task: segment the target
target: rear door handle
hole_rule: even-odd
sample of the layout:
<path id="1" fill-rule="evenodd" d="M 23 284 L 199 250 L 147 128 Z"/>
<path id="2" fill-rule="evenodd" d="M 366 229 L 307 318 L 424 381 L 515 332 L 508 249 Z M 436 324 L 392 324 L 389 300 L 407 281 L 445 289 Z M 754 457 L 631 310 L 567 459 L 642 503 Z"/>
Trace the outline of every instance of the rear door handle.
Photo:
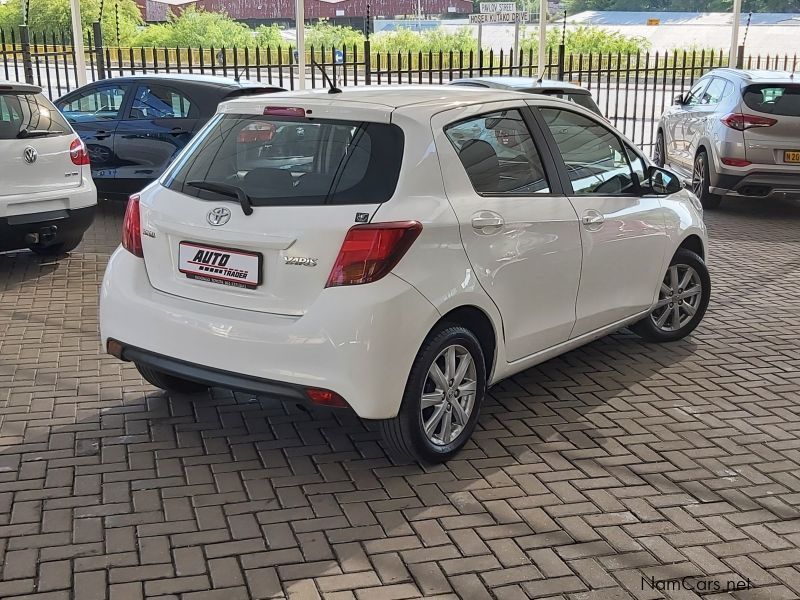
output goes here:
<path id="1" fill-rule="evenodd" d="M 177 128 L 174 128 L 169 132 L 173 135 L 178 135 L 188 133 L 186 130 L 179 128 L 175 127 Z"/>
<path id="2" fill-rule="evenodd" d="M 604 216 L 599 212 L 593 209 L 590 209 L 585 212 L 582 217 L 582 222 L 584 226 L 588 229 L 598 229 L 604 222 Z"/>
<path id="3" fill-rule="evenodd" d="M 111 133 L 107 131 L 103 130 L 100 130 L 95 132 L 95 138 L 99 140 L 105 139 L 111 136 Z"/>
<path id="4" fill-rule="evenodd" d="M 501 215 L 491 211 L 482 211 L 473 215 L 471 221 L 472 227 L 477 230 L 481 230 L 485 233 L 487 229 L 493 229 L 502 227 L 505 223 Z"/>

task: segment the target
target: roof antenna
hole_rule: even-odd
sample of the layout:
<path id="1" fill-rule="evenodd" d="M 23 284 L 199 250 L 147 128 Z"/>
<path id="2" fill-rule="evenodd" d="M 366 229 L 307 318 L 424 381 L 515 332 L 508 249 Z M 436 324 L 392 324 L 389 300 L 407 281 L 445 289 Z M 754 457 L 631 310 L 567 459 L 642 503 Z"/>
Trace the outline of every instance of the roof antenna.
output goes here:
<path id="1" fill-rule="evenodd" d="M 342 93 L 342 90 L 336 86 L 324 68 L 316 62 L 312 56 L 311 60 L 311 64 L 316 67 L 320 70 L 326 83 L 329 85 L 328 94 L 335 94 Z"/>
<path id="2" fill-rule="evenodd" d="M 248 66 L 242 66 L 236 74 L 234 78 L 234 81 L 238 83 L 240 82 L 241 77 L 244 73 L 247 67 Z"/>

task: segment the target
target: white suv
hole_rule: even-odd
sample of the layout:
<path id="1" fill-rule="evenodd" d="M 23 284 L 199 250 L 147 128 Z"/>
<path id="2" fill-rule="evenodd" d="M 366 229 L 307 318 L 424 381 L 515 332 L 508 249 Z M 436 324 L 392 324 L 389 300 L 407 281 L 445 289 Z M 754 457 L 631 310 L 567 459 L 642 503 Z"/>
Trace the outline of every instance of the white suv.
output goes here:
<path id="1" fill-rule="evenodd" d="M 96 190 L 90 174 L 89 157 L 83 143 L 60 113 L 41 93 L 41 88 L 31 85 L 0 81 L 0 251 L 28 248 L 41 255 L 57 255 L 74 249 L 80 242 L 85 231 L 92 223 L 97 202 Z"/>
<path id="2" fill-rule="evenodd" d="M 387 446 L 424 461 L 444 461 L 460 449 L 474 429 L 488 385 L 629 324 L 648 340 L 667 341 L 683 338 L 699 324 L 709 300 L 710 280 L 704 262 L 706 234 L 698 201 L 670 173 L 651 166 L 639 151 L 592 112 L 564 101 L 512 92 L 423 86 L 410 88 L 279 94 L 228 101 L 160 180 L 129 200 L 121 247 L 111 258 L 101 290 L 101 336 L 109 353 L 135 363 L 146 380 L 169 391 L 196 392 L 213 385 L 295 401 L 350 408 L 362 418 L 380 420 Z"/>

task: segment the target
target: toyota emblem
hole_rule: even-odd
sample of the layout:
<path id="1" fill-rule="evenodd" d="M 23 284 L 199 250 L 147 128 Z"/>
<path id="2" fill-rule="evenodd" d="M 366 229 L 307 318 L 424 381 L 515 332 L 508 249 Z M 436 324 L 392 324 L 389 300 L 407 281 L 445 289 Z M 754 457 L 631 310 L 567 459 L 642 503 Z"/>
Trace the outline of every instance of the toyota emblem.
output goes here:
<path id="1" fill-rule="evenodd" d="M 231 216 L 231 211 L 225 207 L 217 207 L 207 212 L 207 220 L 210 225 L 215 226 L 221 226 L 226 224 L 229 220 Z"/>
<path id="2" fill-rule="evenodd" d="M 32 147 L 29 146 L 24 149 L 23 154 L 24 158 L 27 163 L 31 164 L 35 163 L 38 157 L 38 152 Z"/>

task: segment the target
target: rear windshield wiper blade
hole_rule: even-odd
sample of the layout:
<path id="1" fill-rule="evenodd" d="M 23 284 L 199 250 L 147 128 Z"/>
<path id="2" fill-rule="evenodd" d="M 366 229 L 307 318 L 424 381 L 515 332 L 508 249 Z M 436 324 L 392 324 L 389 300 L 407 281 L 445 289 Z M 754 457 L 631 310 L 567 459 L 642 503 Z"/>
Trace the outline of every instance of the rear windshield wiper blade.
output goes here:
<path id="1" fill-rule="evenodd" d="M 16 137 L 19 139 L 23 139 L 35 137 L 42 137 L 50 135 L 55 132 L 49 130 L 39 129 L 23 129 L 19 131 Z"/>
<path id="2" fill-rule="evenodd" d="M 252 203 L 250 198 L 240 187 L 230 184 L 216 182 L 200 181 L 186 182 L 190 186 L 199 189 L 210 191 L 237 198 L 242 208 L 244 214 L 250 216 L 253 212 Z"/>

